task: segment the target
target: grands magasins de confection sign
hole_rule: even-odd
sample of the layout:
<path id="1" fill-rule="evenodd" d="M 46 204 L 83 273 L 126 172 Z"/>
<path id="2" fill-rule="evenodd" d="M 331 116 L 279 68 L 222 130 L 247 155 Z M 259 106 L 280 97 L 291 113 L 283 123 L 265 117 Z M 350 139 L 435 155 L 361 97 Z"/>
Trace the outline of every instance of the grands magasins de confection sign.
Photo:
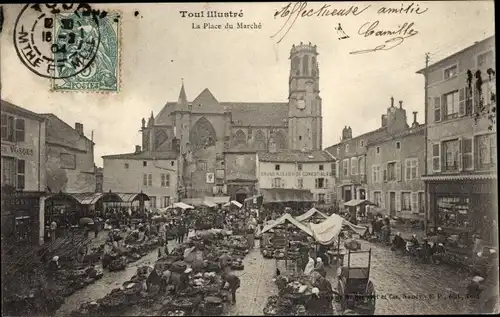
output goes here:
<path id="1" fill-rule="evenodd" d="M 272 172 L 261 172 L 261 176 L 268 177 L 333 177 L 333 174 L 330 172 L 307 172 L 303 171 L 291 172 L 284 172 L 274 171 Z"/>

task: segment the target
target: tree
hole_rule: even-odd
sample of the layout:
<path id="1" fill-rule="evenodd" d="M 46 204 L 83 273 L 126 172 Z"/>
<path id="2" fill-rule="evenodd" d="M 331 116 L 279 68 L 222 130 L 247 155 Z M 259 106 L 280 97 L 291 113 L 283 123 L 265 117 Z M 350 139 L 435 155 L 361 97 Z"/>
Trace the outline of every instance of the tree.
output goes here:
<path id="1" fill-rule="evenodd" d="M 489 80 L 488 82 L 489 88 L 489 95 L 485 97 L 483 86 L 484 84 L 483 79 L 483 75 L 481 70 L 477 70 L 473 76 L 471 69 L 467 71 L 467 85 L 469 92 L 469 96 L 474 96 L 473 92 L 475 91 L 478 96 L 476 100 L 477 103 L 474 110 L 472 114 L 475 120 L 476 125 L 481 118 L 485 117 L 489 120 L 488 130 L 493 130 L 493 126 L 496 125 L 496 89 L 494 92 L 495 83 L 493 83 L 496 73 L 494 69 L 488 68 L 486 72 Z M 489 102 L 485 102 L 488 100 L 489 98 Z"/>

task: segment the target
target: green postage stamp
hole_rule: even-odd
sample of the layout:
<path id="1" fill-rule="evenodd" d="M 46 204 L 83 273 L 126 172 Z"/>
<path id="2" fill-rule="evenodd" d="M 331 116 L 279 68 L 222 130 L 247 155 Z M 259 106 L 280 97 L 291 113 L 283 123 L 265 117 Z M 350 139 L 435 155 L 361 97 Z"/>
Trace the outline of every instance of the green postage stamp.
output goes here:
<path id="1" fill-rule="evenodd" d="M 51 87 L 53 91 L 72 92 L 118 92 L 120 84 L 120 15 L 116 12 L 108 12 L 104 18 L 99 19 L 98 28 L 99 34 L 94 33 L 94 37 L 86 39 L 87 43 L 91 42 L 98 46 L 96 54 L 92 56 L 93 59 L 89 66 L 82 71 L 73 76 L 65 76 L 59 72 L 66 72 L 71 71 L 71 66 L 77 67 L 77 65 L 64 65 L 67 67 L 55 69 L 56 74 L 55 79 L 51 79 Z M 89 25 L 84 24 L 81 17 L 76 17 L 74 13 L 63 13 L 57 15 L 54 24 L 54 33 L 55 37 L 54 41 L 60 45 L 69 44 L 68 47 L 80 45 L 75 42 L 75 33 L 87 28 L 91 28 L 90 24 L 95 22 L 89 20 Z M 70 50 L 63 52 L 54 52 L 54 59 L 64 59 L 64 56 L 71 54 Z"/>

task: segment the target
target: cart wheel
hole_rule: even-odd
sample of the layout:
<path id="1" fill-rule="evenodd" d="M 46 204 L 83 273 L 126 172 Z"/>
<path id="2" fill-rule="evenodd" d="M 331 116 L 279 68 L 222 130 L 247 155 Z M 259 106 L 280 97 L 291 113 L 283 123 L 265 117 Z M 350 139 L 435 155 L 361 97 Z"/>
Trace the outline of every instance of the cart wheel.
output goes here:
<path id="1" fill-rule="evenodd" d="M 341 311 L 344 312 L 347 308 L 347 300 L 345 292 L 345 285 L 342 279 L 339 279 L 337 287 L 338 297 L 338 299 L 337 300 L 340 305 Z"/>
<path id="2" fill-rule="evenodd" d="M 376 294 L 374 285 L 372 281 L 369 281 L 367 285 L 366 291 L 366 295 L 369 296 L 370 300 L 369 301 L 369 310 L 365 313 L 372 315 L 374 314 L 376 307 Z"/>

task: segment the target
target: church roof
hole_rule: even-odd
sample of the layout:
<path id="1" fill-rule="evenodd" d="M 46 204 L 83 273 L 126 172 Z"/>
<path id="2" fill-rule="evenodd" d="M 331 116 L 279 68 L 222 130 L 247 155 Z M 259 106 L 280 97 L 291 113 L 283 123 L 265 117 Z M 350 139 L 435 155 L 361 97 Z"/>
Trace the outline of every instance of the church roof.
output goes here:
<path id="1" fill-rule="evenodd" d="M 263 152 L 258 154 L 260 162 L 272 162 L 293 163 L 295 162 L 300 163 L 333 162 L 335 161 L 329 154 L 324 151 L 303 152 L 301 151 L 284 151 L 275 153 L 267 152 Z"/>
<path id="2" fill-rule="evenodd" d="M 232 120 L 234 125 L 241 126 L 273 126 L 271 127 L 286 126 L 288 123 L 288 102 L 219 102 L 213 95 L 207 87 L 196 97 L 194 101 L 187 103 L 192 106 L 191 113 L 206 113 L 223 114 L 226 107 L 232 114 Z M 168 102 L 158 114 L 155 119 L 155 125 L 172 125 L 171 113 L 176 110 L 176 105 L 185 97 L 184 86 L 182 86 L 178 102 Z"/>

